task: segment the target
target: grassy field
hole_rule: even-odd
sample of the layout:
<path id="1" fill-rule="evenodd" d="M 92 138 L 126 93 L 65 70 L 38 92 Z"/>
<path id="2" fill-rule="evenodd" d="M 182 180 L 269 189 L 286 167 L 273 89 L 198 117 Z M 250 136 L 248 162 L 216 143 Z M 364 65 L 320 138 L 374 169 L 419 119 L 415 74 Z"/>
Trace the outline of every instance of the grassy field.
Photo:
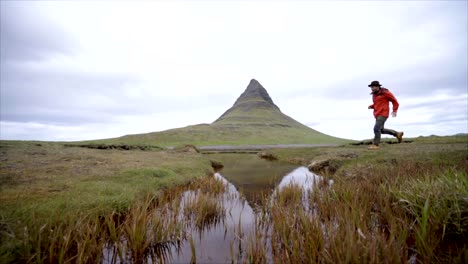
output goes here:
<path id="1" fill-rule="evenodd" d="M 13 259 L 29 262 L 50 262 L 42 257 L 49 255 L 44 251 L 52 250 L 46 244 L 51 243 L 50 239 L 43 241 L 33 235 L 40 236 L 40 230 L 47 226 L 59 233 L 69 230 L 71 226 L 79 225 L 88 228 L 86 224 L 93 222 L 110 214 L 123 215 L 132 207 L 150 197 L 157 196 L 165 190 L 186 184 L 211 172 L 210 162 L 198 153 L 190 153 L 161 151 L 119 150 L 103 150 L 73 147 L 66 147 L 57 143 L 0 141 L 0 205 L 0 230 L 1 234 L 0 263 Z M 29 231 L 27 236 L 25 230 Z"/>
<path id="2" fill-rule="evenodd" d="M 298 190 L 289 187 L 272 205 L 268 201 L 258 211 L 264 214 L 256 221 L 259 225 L 254 237 L 245 238 L 245 262 L 262 263 L 269 258 L 276 262 L 373 263 L 400 263 L 412 259 L 417 263 L 468 263 L 468 136 L 416 138 L 413 143 L 389 145 L 383 144 L 379 151 L 369 151 L 366 146 L 352 146 L 299 149 L 280 149 L 267 151 L 282 161 L 304 166 L 315 160 L 327 160 L 335 169 L 322 173 L 325 177 L 334 179 L 332 187 L 321 186 L 309 195 L 308 203 L 314 214 L 298 206 Z M 168 259 L 165 253 L 156 249 L 167 247 L 184 237 L 184 222 L 177 221 L 181 191 L 191 188 L 202 193 L 183 213 L 187 218 L 201 226 L 217 220 L 221 210 L 212 197 L 223 190 L 223 186 L 204 176 L 211 172 L 209 157 L 193 152 L 170 151 L 146 147 L 141 150 L 93 149 L 78 147 L 67 147 L 60 143 L 0 141 L 0 262 L 53 263 L 81 262 L 92 263 L 103 259 L 103 248 L 110 247 L 117 256 L 137 262 L 144 262 L 152 255 L 155 261 Z"/>

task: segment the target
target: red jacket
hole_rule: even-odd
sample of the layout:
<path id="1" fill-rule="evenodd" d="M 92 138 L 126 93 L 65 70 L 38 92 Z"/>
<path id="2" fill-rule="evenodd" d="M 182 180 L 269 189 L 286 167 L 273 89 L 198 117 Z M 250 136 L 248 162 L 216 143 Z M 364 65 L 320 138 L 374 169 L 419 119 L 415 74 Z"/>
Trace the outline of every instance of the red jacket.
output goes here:
<path id="1" fill-rule="evenodd" d="M 397 100 L 394 96 L 389 90 L 385 88 L 381 88 L 377 93 L 371 93 L 373 96 L 373 104 L 369 107 L 374 110 L 374 115 L 375 117 L 380 116 L 388 117 L 389 115 L 389 102 L 392 102 L 393 108 L 393 112 L 397 112 L 399 105 L 399 104 Z"/>

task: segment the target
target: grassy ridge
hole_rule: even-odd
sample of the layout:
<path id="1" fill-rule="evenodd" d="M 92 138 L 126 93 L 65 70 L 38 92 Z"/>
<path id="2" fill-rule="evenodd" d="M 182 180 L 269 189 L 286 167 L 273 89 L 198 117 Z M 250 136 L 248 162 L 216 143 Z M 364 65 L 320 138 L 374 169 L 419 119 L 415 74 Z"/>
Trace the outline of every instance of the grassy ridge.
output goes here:
<path id="1" fill-rule="evenodd" d="M 95 143 L 118 144 L 135 144 L 146 145 L 169 146 L 175 146 L 187 144 L 192 144 L 198 146 L 231 145 L 270 144 L 312 144 L 333 143 L 342 144 L 350 141 L 347 140 L 331 137 L 306 127 L 296 127 L 266 126 L 242 125 L 203 124 L 159 132 L 134 135 L 129 135 L 118 138 L 94 141 Z"/>

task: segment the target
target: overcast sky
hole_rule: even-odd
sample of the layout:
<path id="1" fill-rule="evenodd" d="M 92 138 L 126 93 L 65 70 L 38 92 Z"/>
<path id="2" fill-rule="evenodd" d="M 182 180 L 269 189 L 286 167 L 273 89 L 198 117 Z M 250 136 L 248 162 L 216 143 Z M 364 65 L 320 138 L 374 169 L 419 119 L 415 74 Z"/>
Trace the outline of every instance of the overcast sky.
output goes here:
<path id="1" fill-rule="evenodd" d="M 130 134 L 158 131 L 201 123 L 211 123 L 227 110 L 244 90 L 252 78 L 258 79 L 284 113 L 317 130 L 334 136 L 353 139 L 373 138 L 373 115 L 367 108 L 371 103 L 370 89 L 366 86 L 373 80 L 378 80 L 395 94 L 400 103 L 398 117 L 387 120 L 386 127 L 404 131 L 407 136 L 432 135 L 447 135 L 468 132 L 468 10 L 467 1 L 326 1 L 118 1 L 1 1 L 0 42 L 0 86 L 1 90 L 0 139 L 79 140 L 115 137 Z"/>

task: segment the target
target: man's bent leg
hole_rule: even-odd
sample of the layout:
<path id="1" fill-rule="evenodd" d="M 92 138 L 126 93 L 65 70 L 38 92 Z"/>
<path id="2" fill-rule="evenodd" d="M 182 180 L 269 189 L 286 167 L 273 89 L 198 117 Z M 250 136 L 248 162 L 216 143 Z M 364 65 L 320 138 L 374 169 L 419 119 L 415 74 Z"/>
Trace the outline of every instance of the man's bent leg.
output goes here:
<path id="1" fill-rule="evenodd" d="M 398 132 L 394 130 L 390 129 L 383 128 L 382 131 L 381 129 L 382 134 L 387 134 L 391 135 L 395 137 L 397 137 L 397 134 Z"/>
<path id="2" fill-rule="evenodd" d="M 374 135 L 375 133 L 374 141 L 374 145 L 378 146 L 380 143 L 382 130 L 384 129 L 384 125 L 387 119 L 387 118 L 382 116 L 378 116 L 377 118 L 376 116 L 376 122 L 374 128 Z"/>

